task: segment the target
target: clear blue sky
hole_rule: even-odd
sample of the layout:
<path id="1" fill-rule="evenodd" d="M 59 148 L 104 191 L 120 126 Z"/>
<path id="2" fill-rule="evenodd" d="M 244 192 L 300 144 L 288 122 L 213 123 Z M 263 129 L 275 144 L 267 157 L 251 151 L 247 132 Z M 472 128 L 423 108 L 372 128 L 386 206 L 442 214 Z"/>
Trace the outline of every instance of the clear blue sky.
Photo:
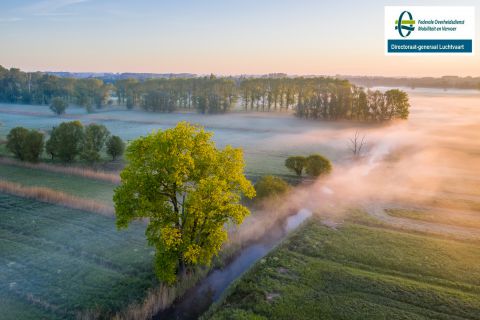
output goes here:
<path id="1" fill-rule="evenodd" d="M 121 0 L 0 0 L 0 65 L 28 70 L 122 72 L 183 72 L 229 74 L 284 72 L 291 74 L 345 74 L 435 76 L 448 74 L 480 76 L 479 40 L 480 8 L 476 8 L 477 26 L 476 55 L 472 57 L 384 57 L 384 5 L 477 5 L 479 0 L 424 1 L 284 0 L 137 0 L 133 1 Z"/>

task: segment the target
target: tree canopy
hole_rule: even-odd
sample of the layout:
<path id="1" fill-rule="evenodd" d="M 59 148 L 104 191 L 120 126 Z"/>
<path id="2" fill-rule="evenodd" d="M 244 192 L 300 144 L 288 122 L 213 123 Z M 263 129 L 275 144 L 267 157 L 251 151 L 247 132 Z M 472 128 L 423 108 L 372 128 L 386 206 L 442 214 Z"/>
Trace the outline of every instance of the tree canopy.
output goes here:
<path id="1" fill-rule="evenodd" d="M 64 162 L 71 162 L 80 154 L 83 145 L 84 133 L 83 125 L 78 121 L 73 121 L 69 122 L 62 122 L 58 127 L 54 127 L 46 144 L 46 151 L 53 157 L 51 158 L 57 157 Z"/>
<path id="2" fill-rule="evenodd" d="M 305 166 L 306 162 L 306 158 L 302 156 L 294 156 L 287 158 L 285 161 L 285 165 L 289 170 L 293 171 L 296 175 L 300 177 L 301 176 Z"/>
<path id="3" fill-rule="evenodd" d="M 121 138 L 119 136 L 113 135 L 107 140 L 106 144 L 107 150 L 107 154 L 111 156 L 113 161 L 114 160 L 119 156 L 123 155 L 125 148 L 125 144 Z"/>
<path id="4" fill-rule="evenodd" d="M 110 134 L 108 130 L 104 125 L 92 123 L 86 126 L 84 130 L 84 134 L 82 150 L 80 155 L 82 159 L 88 162 L 92 163 L 97 162 L 100 158 L 100 152 L 103 148 Z"/>
<path id="5" fill-rule="evenodd" d="M 178 273 L 199 264 L 208 265 L 227 239 L 226 223 L 240 224 L 249 213 L 248 209 L 241 204 L 242 195 L 251 198 L 256 194 L 254 188 L 244 175 L 244 163 L 242 151 L 229 146 L 219 150 L 211 139 L 212 134 L 199 127 L 181 121 L 175 128 L 151 133 L 132 142 L 126 149 L 127 165 L 121 174 L 121 185 L 115 190 L 114 199 L 118 228 L 126 228 L 132 220 L 148 218 L 146 234 L 149 243 L 156 248 L 155 263 L 156 273 L 160 280 L 170 284 L 176 281 Z"/>
<path id="6" fill-rule="evenodd" d="M 41 132 L 34 130 L 29 130 L 23 127 L 16 127 L 11 130 L 7 136 L 7 149 L 15 155 L 19 159 L 23 161 L 29 161 L 34 162 L 38 161 L 40 155 L 43 151 L 44 145 L 44 136 Z"/>
<path id="7" fill-rule="evenodd" d="M 68 103 L 63 99 L 59 97 L 54 97 L 56 98 L 53 98 L 50 105 L 50 109 L 56 114 L 59 115 L 64 114 L 67 107 L 68 107 Z"/>

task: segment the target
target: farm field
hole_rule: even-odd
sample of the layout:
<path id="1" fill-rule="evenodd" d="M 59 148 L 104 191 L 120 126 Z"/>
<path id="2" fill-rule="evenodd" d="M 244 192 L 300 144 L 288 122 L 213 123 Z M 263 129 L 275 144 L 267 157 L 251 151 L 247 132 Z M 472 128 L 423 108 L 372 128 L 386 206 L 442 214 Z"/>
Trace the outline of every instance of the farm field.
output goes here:
<path id="1" fill-rule="evenodd" d="M 256 265 L 231 287 L 225 298 L 206 315 L 205 319 L 367 319 L 480 319 L 480 248 L 478 242 L 448 240 L 423 234 L 414 234 L 401 230 L 360 224 L 350 220 L 334 229 L 323 225 L 319 219 L 313 219 L 298 230 Z"/>
<path id="2" fill-rule="evenodd" d="M 123 308 L 130 302 L 137 301 L 144 297 L 148 289 L 155 284 L 152 262 L 152 249 L 147 246 L 144 235 L 144 225 L 135 222 L 128 230 L 117 231 L 113 219 L 95 214 L 8 195 L 0 194 L 0 247 L 2 253 L 0 267 L 0 307 L 3 319 L 73 319 L 82 312 L 89 310 L 100 311 L 105 314 Z"/>

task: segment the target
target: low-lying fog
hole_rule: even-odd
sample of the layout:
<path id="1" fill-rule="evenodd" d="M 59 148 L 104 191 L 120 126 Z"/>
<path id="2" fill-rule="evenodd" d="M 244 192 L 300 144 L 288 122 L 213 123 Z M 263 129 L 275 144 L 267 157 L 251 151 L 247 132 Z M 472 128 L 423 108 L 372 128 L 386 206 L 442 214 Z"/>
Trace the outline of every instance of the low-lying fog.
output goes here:
<path id="1" fill-rule="evenodd" d="M 333 125 L 330 123 L 318 128 L 312 125 L 301 132 L 276 134 L 265 140 L 266 146 L 281 145 L 287 146 L 294 144 L 298 146 L 315 144 L 326 145 L 334 151 L 335 167 L 331 175 L 306 186 L 300 186 L 282 200 L 266 206 L 267 215 L 285 216 L 304 207 L 323 216 L 326 220 L 342 218 L 346 208 L 359 208 L 374 213 L 380 208 L 398 207 L 403 208 L 417 208 L 439 212 L 450 215 L 463 214 L 475 215 L 479 219 L 480 195 L 480 94 L 475 92 L 428 90 L 409 90 L 411 106 L 411 112 L 409 120 L 386 125 L 356 126 L 349 127 L 344 124 Z M 256 218 L 252 217 L 242 229 L 240 238 L 252 236 L 270 227 L 271 219 Z M 348 149 L 349 139 L 354 137 L 356 130 L 368 142 L 362 157 L 356 160 Z"/>
<path id="2" fill-rule="evenodd" d="M 132 139 L 156 129 L 167 128 L 182 120 L 200 124 L 215 133 L 214 138 L 219 146 L 229 144 L 244 148 L 248 171 L 258 174 L 267 173 L 288 173 L 283 164 L 286 156 L 322 153 L 333 161 L 335 169 L 331 175 L 307 187 L 299 187 L 283 204 L 299 208 L 307 207 L 314 212 L 330 211 L 334 208 L 381 202 L 390 203 L 401 203 L 405 205 L 430 204 L 434 199 L 445 198 L 480 202 L 480 92 L 467 90 L 405 89 L 410 95 L 411 111 L 409 120 L 386 124 L 363 124 L 347 122 L 327 122 L 298 119 L 287 113 L 245 113 L 235 112 L 222 115 L 178 114 L 165 114 L 109 109 L 90 114 L 85 113 L 82 109 L 71 107 L 64 117 L 53 116 L 47 106 L 25 106 L 0 104 L 0 129 L 2 136 L 11 128 L 19 125 L 47 130 L 62 121 L 77 119 L 85 123 L 98 122 L 105 124 L 112 133 L 127 139 Z M 349 148 L 349 140 L 356 132 L 365 137 L 367 144 L 363 156 L 355 161 Z"/>

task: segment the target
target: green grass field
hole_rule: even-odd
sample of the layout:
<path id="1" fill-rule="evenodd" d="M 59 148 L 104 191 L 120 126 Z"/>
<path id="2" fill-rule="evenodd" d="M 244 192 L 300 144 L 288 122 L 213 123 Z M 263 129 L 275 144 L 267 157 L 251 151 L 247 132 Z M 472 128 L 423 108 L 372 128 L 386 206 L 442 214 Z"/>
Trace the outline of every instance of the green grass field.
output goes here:
<path id="1" fill-rule="evenodd" d="M 205 318 L 212 319 L 480 319 L 480 244 L 445 239 L 395 230 L 347 222 L 336 230 L 324 226 L 317 220 L 313 220 L 294 233 L 276 249 L 258 263 L 230 288 L 224 300 L 212 308 Z"/>
<path id="2" fill-rule="evenodd" d="M 124 308 L 128 303 L 141 300 L 155 283 L 152 262 L 152 248 L 147 246 L 144 235 L 144 226 L 139 223 L 132 224 L 128 230 L 116 231 L 114 219 L 96 214 L 66 208 L 8 195 L 0 194 L 0 284 L 0 301 L 1 319 L 39 319 L 74 318 L 78 312 L 91 309 L 103 311 L 104 314 Z"/>
<path id="3" fill-rule="evenodd" d="M 45 187 L 83 198 L 95 200 L 108 204 L 112 204 L 113 191 L 116 186 L 111 183 L 73 175 L 67 175 L 59 173 L 51 172 L 44 170 L 34 169 L 10 165 L 0 164 L 0 180 L 18 183 L 25 186 L 32 186 Z"/>

